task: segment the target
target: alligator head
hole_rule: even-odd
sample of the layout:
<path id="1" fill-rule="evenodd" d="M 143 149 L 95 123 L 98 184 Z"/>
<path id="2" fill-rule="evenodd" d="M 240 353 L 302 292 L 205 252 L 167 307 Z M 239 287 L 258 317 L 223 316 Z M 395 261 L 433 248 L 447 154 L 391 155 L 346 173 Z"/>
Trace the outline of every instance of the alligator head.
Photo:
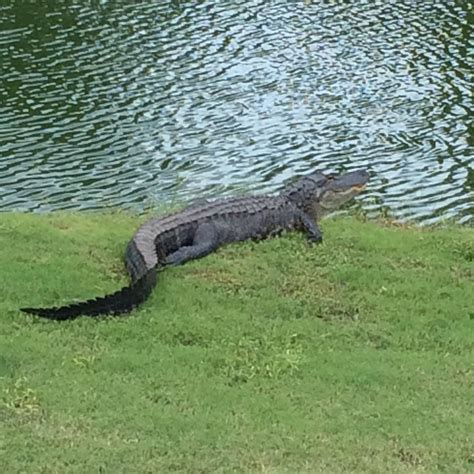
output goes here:
<path id="1" fill-rule="evenodd" d="M 325 175 L 319 172 L 313 173 L 305 176 L 299 180 L 293 185 L 283 192 L 284 194 L 300 208 L 318 220 L 325 215 L 335 210 L 361 192 L 365 187 L 369 179 L 369 173 L 363 169 L 339 175 Z"/>
<path id="2" fill-rule="evenodd" d="M 326 214 L 335 210 L 361 192 L 365 187 L 369 179 L 369 174 L 364 169 L 336 176 L 332 175 L 326 176 L 326 181 L 321 188 L 318 198 L 318 203 L 321 213 Z"/>

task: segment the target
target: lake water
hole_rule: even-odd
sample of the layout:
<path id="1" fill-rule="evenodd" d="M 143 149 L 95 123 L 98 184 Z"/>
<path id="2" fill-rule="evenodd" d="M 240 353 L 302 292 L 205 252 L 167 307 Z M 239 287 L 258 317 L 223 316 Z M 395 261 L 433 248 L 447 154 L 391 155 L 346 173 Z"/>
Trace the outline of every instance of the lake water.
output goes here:
<path id="1" fill-rule="evenodd" d="M 315 169 L 333 172 L 367 167 L 373 175 L 369 187 L 357 202 L 370 216 L 385 211 L 400 219 L 416 219 L 428 224 L 448 217 L 464 223 L 474 223 L 474 168 L 472 113 L 472 3 L 467 1 L 291 1 L 287 0 L 118 2 L 98 1 L 37 2 L 2 0 L 0 10 L 0 210 L 42 211 L 100 209 L 120 207 L 137 211 L 171 202 L 247 192 L 275 192 L 293 177 Z"/>

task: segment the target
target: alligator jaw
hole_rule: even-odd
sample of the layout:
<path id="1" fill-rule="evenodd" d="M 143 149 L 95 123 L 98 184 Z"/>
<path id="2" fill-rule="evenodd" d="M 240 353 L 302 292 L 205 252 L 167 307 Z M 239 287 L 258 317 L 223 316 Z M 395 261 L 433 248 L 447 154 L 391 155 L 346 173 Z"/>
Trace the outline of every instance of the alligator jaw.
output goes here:
<path id="1" fill-rule="evenodd" d="M 327 213 L 339 208 L 343 204 L 364 190 L 369 179 L 369 175 L 367 171 L 363 170 L 358 170 L 338 176 L 331 177 L 322 187 L 319 197 L 319 208 L 323 210 L 323 213 Z"/>

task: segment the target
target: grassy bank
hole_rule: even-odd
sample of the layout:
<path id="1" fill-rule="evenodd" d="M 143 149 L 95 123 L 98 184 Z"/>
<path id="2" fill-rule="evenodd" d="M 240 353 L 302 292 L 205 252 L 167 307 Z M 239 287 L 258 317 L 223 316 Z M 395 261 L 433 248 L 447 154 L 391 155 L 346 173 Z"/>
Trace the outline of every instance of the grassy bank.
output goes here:
<path id="1" fill-rule="evenodd" d="M 345 219 L 323 221 L 325 244 L 310 248 L 300 234 L 262 242 L 231 245 L 206 258 L 162 273 L 153 295 L 143 308 L 124 318 L 96 320 L 82 318 L 66 323 L 56 323 L 21 314 L 17 307 L 55 305 L 116 290 L 127 281 L 122 262 L 124 247 L 139 221 L 127 215 L 61 215 L 41 216 L 5 214 L 0 216 L 0 463 L 3 472 L 234 472 L 468 472 L 474 468 L 473 415 L 474 229 L 452 227 L 427 230 Z"/>

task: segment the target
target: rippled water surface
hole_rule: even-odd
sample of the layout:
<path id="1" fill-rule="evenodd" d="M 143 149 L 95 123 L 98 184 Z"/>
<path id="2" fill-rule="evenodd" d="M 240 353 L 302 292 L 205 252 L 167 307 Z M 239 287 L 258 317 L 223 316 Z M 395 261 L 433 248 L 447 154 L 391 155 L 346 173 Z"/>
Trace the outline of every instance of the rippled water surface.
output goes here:
<path id="1" fill-rule="evenodd" d="M 314 169 L 334 171 L 367 167 L 373 176 L 369 188 L 358 201 L 370 215 L 386 210 L 399 218 L 415 218 L 429 223 L 448 216 L 465 223 L 474 221 L 474 192 L 472 108 L 472 11 L 468 1 L 288 1 L 250 0 L 246 1 L 38 2 L 3 0 L 0 4 L 0 210 L 102 209 L 116 206 L 137 210 L 171 201 L 246 192 L 273 192 L 294 176 Z"/>

